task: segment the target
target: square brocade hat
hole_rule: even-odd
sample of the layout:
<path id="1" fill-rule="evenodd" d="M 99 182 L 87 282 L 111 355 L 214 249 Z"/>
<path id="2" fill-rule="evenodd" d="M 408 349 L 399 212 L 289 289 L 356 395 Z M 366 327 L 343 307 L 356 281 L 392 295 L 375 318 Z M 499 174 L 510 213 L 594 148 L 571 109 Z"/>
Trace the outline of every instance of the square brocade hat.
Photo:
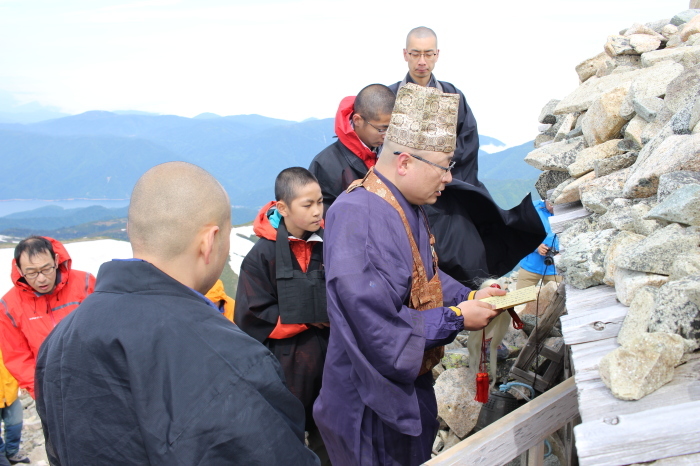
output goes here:
<path id="1" fill-rule="evenodd" d="M 413 83 L 406 83 L 398 92 L 389 127 L 386 134 L 387 139 L 401 145 L 420 150 L 451 153 L 456 149 L 456 131 L 459 102 L 459 94 L 442 93 L 436 88 L 419 86 Z"/>

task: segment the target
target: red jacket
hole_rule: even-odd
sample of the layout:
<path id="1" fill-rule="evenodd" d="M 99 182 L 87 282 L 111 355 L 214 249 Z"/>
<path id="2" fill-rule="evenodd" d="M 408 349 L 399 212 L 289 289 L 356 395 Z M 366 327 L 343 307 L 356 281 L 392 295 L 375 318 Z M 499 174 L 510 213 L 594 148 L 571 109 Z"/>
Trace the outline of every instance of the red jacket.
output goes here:
<path id="1" fill-rule="evenodd" d="M 58 241 L 47 237 L 61 261 L 59 265 L 60 280 L 52 292 L 44 295 L 37 293 L 20 274 L 13 258 L 11 275 L 14 286 L 0 301 L 0 345 L 5 365 L 9 371 L 17 380 L 21 388 L 26 388 L 34 398 L 34 374 L 38 352 L 43 341 L 58 323 L 81 303 L 87 295 L 93 292 L 96 280 L 91 274 L 70 269 L 72 261 L 64 246 Z"/>
<path id="2" fill-rule="evenodd" d="M 342 99 L 335 117 L 335 132 L 338 138 L 343 145 L 356 155 L 364 162 L 368 169 L 373 167 L 376 163 L 377 159 L 377 154 L 364 144 L 356 134 L 352 125 L 350 119 L 354 111 L 355 96 L 349 96 Z"/>
<path id="3" fill-rule="evenodd" d="M 270 222 L 267 216 L 267 212 L 274 206 L 276 206 L 276 201 L 271 201 L 260 210 L 254 221 L 254 232 L 258 237 L 267 239 L 271 241 L 276 241 L 277 235 L 277 230 Z M 303 273 L 305 273 L 310 263 L 314 242 L 290 237 L 289 239 L 290 249 L 294 255 Z M 308 325 L 304 324 L 283 324 L 279 318 L 276 326 L 269 336 L 269 338 L 278 339 L 288 338 L 308 329 Z"/>

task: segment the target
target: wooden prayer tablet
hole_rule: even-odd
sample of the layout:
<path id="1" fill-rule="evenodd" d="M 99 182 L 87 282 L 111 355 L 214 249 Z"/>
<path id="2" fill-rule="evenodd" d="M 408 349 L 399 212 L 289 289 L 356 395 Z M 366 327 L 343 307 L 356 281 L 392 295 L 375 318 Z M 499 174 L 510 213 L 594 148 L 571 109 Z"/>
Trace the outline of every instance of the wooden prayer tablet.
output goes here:
<path id="1" fill-rule="evenodd" d="M 481 299 L 481 301 L 491 304 L 497 309 L 510 308 L 525 303 L 537 300 L 537 287 L 534 285 L 511 292 L 503 296 L 494 296 Z"/>

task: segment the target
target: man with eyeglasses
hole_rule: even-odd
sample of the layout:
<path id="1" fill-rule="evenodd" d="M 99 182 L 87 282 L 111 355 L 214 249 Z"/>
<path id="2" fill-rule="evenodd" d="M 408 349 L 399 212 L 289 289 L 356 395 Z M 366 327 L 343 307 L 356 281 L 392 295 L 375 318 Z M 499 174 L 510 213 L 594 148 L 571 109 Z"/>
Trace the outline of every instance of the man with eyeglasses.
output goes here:
<path id="1" fill-rule="evenodd" d="M 440 268 L 464 284 L 475 286 L 488 277 L 504 275 L 514 268 L 520 260 L 537 247 L 546 234 L 531 201 L 529 193 L 519 205 L 509 210 L 503 210 L 497 205 L 484 185 L 478 180 L 478 158 L 479 144 L 476 120 L 462 92 L 450 83 L 436 80 L 433 70 L 440 54 L 435 31 L 426 27 L 418 27 L 411 30 L 407 37 L 403 56 L 408 65 L 408 73 L 402 81 L 389 86 L 393 92 L 397 92 L 409 82 L 459 96 L 458 113 L 452 175 L 453 180 L 436 203 L 425 207 L 436 241 L 436 247 L 440 261 Z"/>
<path id="2" fill-rule="evenodd" d="M 63 244 L 53 238 L 37 236 L 31 236 L 19 242 L 15 249 L 11 273 L 13 288 L 7 292 L 0 302 L 0 346 L 6 368 L 17 380 L 20 387 L 25 389 L 34 397 L 34 379 L 37 356 L 41 345 L 46 337 L 61 320 L 75 309 L 94 290 L 95 278 L 89 273 L 72 269 L 72 261 Z"/>
<path id="3" fill-rule="evenodd" d="M 318 179 L 324 199 L 324 215 L 340 193 L 344 191 L 352 181 L 364 177 L 368 170 L 376 164 L 378 152 L 383 143 L 390 119 L 396 96 L 388 87 L 380 84 L 372 84 L 362 89 L 357 96 L 345 97 L 340 103 L 335 120 L 335 130 L 338 140 L 319 153 L 311 163 L 309 169 Z"/>
<path id="4" fill-rule="evenodd" d="M 333 465 L 419 465 L 430 459 L 432 446 L 439 427 L 432 369 L 444 355 L 443 345 L 450 343 L 462 329 L 477 330 L 485 327 L 499 312 L 479 299 L 506 293 L 495 288 L 473 291 L 455 280 L 438 268 L 432 237 L 423 208 L 438 201 L 452 176 L 458 96 L 408 83 L 399 91 L 384 144 L 376 165 L 340 195 L 328 212 L 324 241 L 328 313 L 331 331 L 320 394 L 314 405 L 314 415 Z"/>

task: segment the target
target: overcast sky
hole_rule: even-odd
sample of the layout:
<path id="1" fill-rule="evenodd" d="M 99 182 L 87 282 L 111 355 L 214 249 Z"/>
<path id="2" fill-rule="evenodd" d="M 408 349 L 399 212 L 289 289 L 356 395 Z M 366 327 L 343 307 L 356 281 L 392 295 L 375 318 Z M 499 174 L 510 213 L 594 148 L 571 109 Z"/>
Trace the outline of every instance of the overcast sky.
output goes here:
<path id="1" fill-rule="evenodd" d="M 574 67 L 583 60 L 601 52 L 607 36 L 633 24 L 668 18 L 688 8 L 689 0 L 510 0 L 410 1 L 248 0 L 134 0 L 0 0 L 0 90 L 11 91 L 20 102 L 38 101 L 72 114 L 90 110 L 138 110 L 191 117 L 206 111 L 226 115 L 254 113 L 291 120 L 333 117 L 341 99 L 374 82 L 389 84 L 402 79 L 407 70 L 402 54 L 406 33 L 417 25 L 432 27 L 439 37 L 440 56 L 434 72 L 439 79 L 451 82 L 463 91 L 478 121 L 480 133 L 516 145 L 535 138 L 539 111 L 549 99 L 564 97 L 579 85 Z"/>

